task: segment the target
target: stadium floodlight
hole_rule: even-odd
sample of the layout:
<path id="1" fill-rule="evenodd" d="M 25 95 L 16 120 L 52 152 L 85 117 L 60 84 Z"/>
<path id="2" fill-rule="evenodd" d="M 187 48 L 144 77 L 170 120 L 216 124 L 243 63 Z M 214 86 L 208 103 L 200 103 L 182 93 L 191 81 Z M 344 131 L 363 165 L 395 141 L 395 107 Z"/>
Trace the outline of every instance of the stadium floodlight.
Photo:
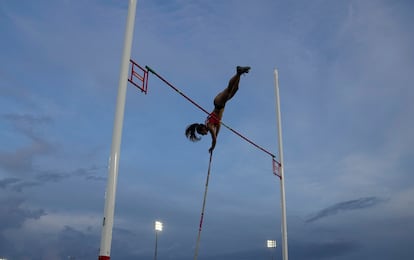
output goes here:
<path id="1" fill-rule="evenodd" d="M 276 248 L 276 241 L 274 240 L 267 240 L 267 248 Z"/>
<path id="2" fill-rule="evenodd" d="M 276 247 L 276 240 L 267 240 L 267 247 L 271 252 L 271 259 L 273 260 L 274 258 L 274 252 L 273 252 Z"/>
<path id="3" fill-rule="evenodd" d="M 159 221 L 155 221 L 155 231 L 162 231 L 163 227 L 163 223 Z"/>

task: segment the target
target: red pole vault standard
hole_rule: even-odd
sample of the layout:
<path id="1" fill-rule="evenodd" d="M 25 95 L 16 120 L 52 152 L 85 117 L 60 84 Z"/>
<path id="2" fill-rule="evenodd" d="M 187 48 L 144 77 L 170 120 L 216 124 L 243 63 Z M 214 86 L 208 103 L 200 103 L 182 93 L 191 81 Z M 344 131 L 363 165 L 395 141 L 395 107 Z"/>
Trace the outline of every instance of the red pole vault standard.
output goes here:
<path id="1" fill-rule="evenodd" d="M 131 66 L 130 75 L 128 79 L 129 82 L 146 94 L 147 94 L 148 80 L 148 71 L 144 69 L 139 65 L 132 60 L 130 59 Z M 134 81 L 135 78 L 139 80 L 139 82 Z"/>

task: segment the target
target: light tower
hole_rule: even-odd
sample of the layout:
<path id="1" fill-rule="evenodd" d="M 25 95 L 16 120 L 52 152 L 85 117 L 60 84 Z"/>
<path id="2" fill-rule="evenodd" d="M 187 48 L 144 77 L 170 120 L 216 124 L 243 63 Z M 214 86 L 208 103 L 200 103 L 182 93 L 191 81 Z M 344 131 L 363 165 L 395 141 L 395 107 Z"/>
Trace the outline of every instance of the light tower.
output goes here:
<path id="1" fill-rule="evenodd" d="M 155 238 L 156 236 L 155 243 L 155 247 L 154 260 L 157 260 L 157 255 L 158 239 L 158 232 L 161 232 L 163 228 L 163 223 L 159 221 L 155 221 Z"/>

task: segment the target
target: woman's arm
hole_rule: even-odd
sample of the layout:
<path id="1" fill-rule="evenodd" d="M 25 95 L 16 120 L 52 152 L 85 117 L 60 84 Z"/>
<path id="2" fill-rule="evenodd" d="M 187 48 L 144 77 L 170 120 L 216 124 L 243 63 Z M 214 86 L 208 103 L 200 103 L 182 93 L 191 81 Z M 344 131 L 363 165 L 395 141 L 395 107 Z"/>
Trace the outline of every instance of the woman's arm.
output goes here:
<path id="1" fill-rule="evenodd" d="M 217 132 L 219 128 L 214 127 L 210 125 L 207 126 L 211 135 L 212 139 L 211 147 L 209 149 L 210 154 L 214 149 L 216 145 L 217 136 Z"/>

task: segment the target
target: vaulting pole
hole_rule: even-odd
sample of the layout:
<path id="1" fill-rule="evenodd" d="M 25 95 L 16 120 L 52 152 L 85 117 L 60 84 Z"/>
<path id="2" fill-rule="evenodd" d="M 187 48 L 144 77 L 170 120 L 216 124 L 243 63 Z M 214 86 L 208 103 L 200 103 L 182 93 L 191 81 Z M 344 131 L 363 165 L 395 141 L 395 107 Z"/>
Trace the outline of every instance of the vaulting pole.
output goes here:
<path id="1" fill-rule="evenodd" d="M 211 167 L 212 157 L 213 152 L 211 150 L 210 155 L 209 163 L 208 170 L 208 171 L 206 179 L 205 190 L 203 200 L 202 209 L 200 219 L 198 234 L 196 242 L 195 252 L 194 256 L 194 260 L 197 260 L 198 256 L 199 247 L 201 235 L 202 228 L 204 217 L 206 201 L 208 189 L 209 180 Z"/>
<path id="2" fill-rule="evenodd" d="M 278 76 L 278 72 L 275 68 L 274 73 L 275 84 L 276 104 L 276 111 L 277 119 L 279 151 L 279 159 L 280 167 L 279 171 L 280 177 L 281 204 L 282 230 L 282 250 L 283 260 L 288 260 L 288 250 L 287 231 L 286 208 L 285 188 L 284 183 L 284 170 L 283 153 L 282 132 L 281 121 L 280 102 L 279 89 Z"/>
<path id="3" fill-rule="evenodd" d="M 117 180 L 119 164 L 120 150 L 121 143 L 124 114 L 126 94 L 128 78 L 128 72 L 133 36 L 137 0 L 129 0 L 128 14 L 127 18 L 124 42 L 124 46 L 118 87 L 118 92 L 114 122 L 111 151 L 109 162 L 107 186 L 105 197 L 105 203 L 103 223 L 101 238 L 99 257 L 99 260 L 109 260 L 110 256 L 114 218 L 115 200 Z"/>

